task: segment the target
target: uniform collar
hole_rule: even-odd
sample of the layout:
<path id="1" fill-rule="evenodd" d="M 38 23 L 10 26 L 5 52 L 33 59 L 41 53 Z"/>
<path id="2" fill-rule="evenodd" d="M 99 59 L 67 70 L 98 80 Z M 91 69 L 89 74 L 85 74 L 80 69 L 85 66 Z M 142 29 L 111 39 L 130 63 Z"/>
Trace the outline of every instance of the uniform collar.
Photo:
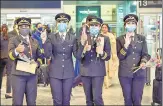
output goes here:
<path id="1" fill-rule="evenodd" d="M 134 32 L 132 36 L 135 37 L 135 33 Z"/>
<path id="2" fill-rule="evenodd" d="M 29 35 L 25 37 L 24 36 L 20 34 L 21 35 L 23 39 L 29 39 Z"/>
<path id="3" fill-rule="evenodd" d="M 60 37 L 62 35 L 66 36 L 66 32 L 63 33 L 59 32 Z"/>
<path id="4" fill-rule="evenodd" d="M 135 38 L 136 34 L 134 32 L 132 36 Z M 125 35 L 126 37 L 126 34 Z"/>
<path id="5" fill-rule="evenodd" d="M 25 37 L 22 35 L 18 35 L 20 36 L 20 40 L 27 44 L 28 44 L 30 39 L 29 40 L 29 36 Z"/>

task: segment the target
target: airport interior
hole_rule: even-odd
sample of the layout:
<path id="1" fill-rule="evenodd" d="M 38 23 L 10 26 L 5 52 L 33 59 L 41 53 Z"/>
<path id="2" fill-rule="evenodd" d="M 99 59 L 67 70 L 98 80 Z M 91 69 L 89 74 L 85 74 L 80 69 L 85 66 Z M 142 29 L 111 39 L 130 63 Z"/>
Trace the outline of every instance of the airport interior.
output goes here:
<path id="1" fill-rule="evenodd" d="M 69 29 L 71 27 L 76 35 L 76 36 L 80 36 L 80 28 L 82 27 L 82 23 L 86 22 L 87 16 L 91 14 L 102 19 L 104 24 L 106 22 L 109 27 L 109 32 L 113 34 L 115 38 L 115 40 L 126 33 L 124 26 L 124 17 L 129 14 L 134 14 L 138 16 L 138 20 L 137 24 L 136 33 L 145 36 L 147 45 L 148 53 L 151 57 L 151 58 L 155 58 L 157 53 L 159 49 L 161 49 L 160 58 L 162 51 L 162 0 L 143 0 L 139 1 L 131 0 L 85 0 L 82 1 L 80 0 L 74 1 L 76 0 L 37 0 L 33 1 L 29 0 L 20 0 L 16 1 L 8 0 L 1 0 L 1 26 L 7 25 L 8 31 L 9 32 L 13 30 L 14 22 L 17 18 L 22 17 L 26 17 L 31 18 L 31 29 L 32 31 L 36 30 L 37 23 L 41 23 L 43 25 L 48 25 L 52 33 L 57 33 L 57 23 L 55 19 L 56 15 L 60 13 L 65 13 L 71 16 L 71 20 L 68 24 Z M 118 76 L 118 69 L 117 69 L 114 76 L 111 81 L 112 85 L 107 88 L 103 86 L 102 91 L 102 97 L 105 105 L 124 105 L 124 94 L 122 90 Z M 149 67 L 146 71 L 146 80 L 144 88 L 143 93 L 141 104 L 144 105 L 155 105 L 153 100 L 154 98 L 153 94 L 155 75 L 156 77 L 156 67 Z M 54 97 L 52 99 L 51 86 L 52 85 L 42 86 L 42 84 L 37 84 L 37 92 L 36 105 L 53 105 Z M 70 105 L 88 105 L 86 99 L 85 91 L 83 88 L 84 85 L 81 83 L 72 89 L 71 96 Z M 7 79 L 7 74 L 3 73 L 0 103 L 2 105 L 12 105 L 14 96 L 7 99 L 5 95 L 6 95 Z M 76 59 L 72 55 L 74 68 L 76 64 Z M 27 105 L 26 100 L 27 97 L 24 96 L 23 105 Z M 162 94 L 162 87 L 161 92 L 157 92 Z M 139 89 L 136 90 L 139 92 Z M 162 68 L 162 62 L 161 65 Z"/>

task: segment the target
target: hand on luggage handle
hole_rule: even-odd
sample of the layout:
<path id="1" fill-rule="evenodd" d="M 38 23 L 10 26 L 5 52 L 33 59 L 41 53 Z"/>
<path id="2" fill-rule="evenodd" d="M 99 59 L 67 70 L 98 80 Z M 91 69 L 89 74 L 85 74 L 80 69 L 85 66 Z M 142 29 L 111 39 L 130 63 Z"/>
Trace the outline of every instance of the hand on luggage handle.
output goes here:
<path id="1" fill-rule="evenodd" d="M 140 70 L 142 67 L 138 66 L 138 67 L 133 67 L 131 71 L 133 71 L 133 73 L 136 73 L 137 71 Z M 145 64 L 145 66 L 147 68 L 147 67 L 151 67 L 151 65 L 148 64 L 151 62 L 151 59 L 149 61 L 147 61 L 147 63 Z M 136 70 L 135 69 L 136 69 Z M 134 70 L 134 71 L 133 70 Z"/>

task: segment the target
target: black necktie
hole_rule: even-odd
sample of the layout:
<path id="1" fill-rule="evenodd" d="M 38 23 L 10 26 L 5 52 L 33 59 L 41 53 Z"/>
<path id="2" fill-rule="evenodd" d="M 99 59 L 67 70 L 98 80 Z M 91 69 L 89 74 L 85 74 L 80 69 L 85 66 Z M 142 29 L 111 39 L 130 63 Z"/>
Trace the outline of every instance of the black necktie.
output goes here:
<path id="1" fill-rule="evenodd" d="M 135 45 L 134 38 L 134 36 L 129 37 L 131 38 L 131 41 L 130 43 L 133 47 Z"/>
<path id="2" fill-rule="evenodd" d="M 91 39 L 92 43 L 91 43 L 94 49 L 95 45 L 96 47 L 95 43 L 96 45 L 95 38 L 96 37 L 92 37 Z"/>
<path id="3" fill-rule="evenodd" d="M 64 35 L 61 35 L 61 38 L 63 42 L 64 40 Z"/>
<path id="4" fill-rule="evenodd" d="M 27 38 L 24 38 L 24 40 L 28 45 L 29 43 Z"/>

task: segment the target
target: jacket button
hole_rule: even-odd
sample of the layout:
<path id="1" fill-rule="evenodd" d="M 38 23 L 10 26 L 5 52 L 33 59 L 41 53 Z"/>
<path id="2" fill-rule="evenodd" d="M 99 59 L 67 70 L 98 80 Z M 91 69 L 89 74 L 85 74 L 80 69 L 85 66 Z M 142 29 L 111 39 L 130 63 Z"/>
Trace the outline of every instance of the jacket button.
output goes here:
<path id="1" fill-rule="evenodd" d="M 135 64 L 132 65 L 135 66 Z"/>
<path id="2" fill-rule="evenodd" d="M 61 60 L 64 61 L 64 60 L 65 59 Z"/>
<path id="3" fill-rule="evenodd" d="M 64 53 L 63 56 L 65 55 Z"/>
<path id="4" fill-rule="evenodd" d="M 91 62 L 93 61 L 92 59 Z"/>
<path id="5" fill-rule="evenodd" d="M 134 52 L 133 53 L 134 55 Z"/>
<path id="6" fill-rule="evenodd" d="M 64 67 L 64 65 L 61 66 Z"/>
<path id="7" fill-rule="evenodd" d="M 65 49 L 64 47 L 63 50 Z"/>
<path id="8" fill-rule="evenodd" d="M 133 58 L 134 60 L 136 59 L 134 58 Z"/>
<path id="9" fill-rule="evenodd" d="M 135 48 L 136 50 L 136 47 Z"/>
<path id="10" fill-rule="evenodd" d="M 91 56 L 92 58 L 92 55 Z"/>

